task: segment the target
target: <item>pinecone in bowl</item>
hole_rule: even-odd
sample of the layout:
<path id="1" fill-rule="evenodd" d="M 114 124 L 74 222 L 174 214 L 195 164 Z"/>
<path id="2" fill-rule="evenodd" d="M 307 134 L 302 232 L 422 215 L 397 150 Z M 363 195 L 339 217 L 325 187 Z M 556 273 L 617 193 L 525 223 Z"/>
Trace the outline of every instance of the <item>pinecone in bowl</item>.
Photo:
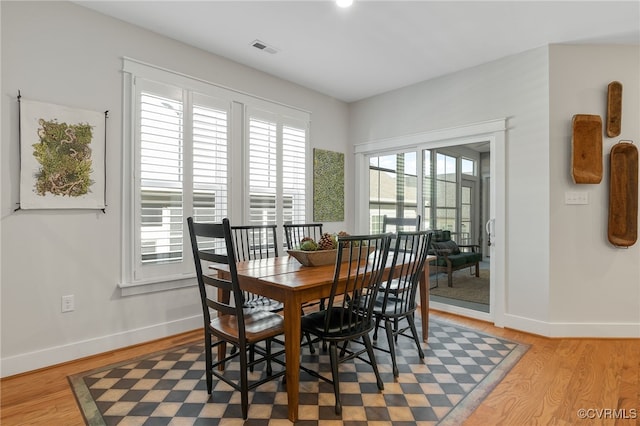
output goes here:
<path id="1" fill-rule="evenodd" d="M 334 236 L 328 233 L 324 233 L 318 242 L 318 250 L 329 250 L 336 249 L 337 247 L 337 241 Z"/>

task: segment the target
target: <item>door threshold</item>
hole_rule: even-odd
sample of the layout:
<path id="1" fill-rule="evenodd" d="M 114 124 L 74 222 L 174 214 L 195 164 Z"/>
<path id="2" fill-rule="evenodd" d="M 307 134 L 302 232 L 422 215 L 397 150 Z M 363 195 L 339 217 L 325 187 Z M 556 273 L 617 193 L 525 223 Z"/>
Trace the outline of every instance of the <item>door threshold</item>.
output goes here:
<path id="1" fill-rule="evenodd" d="M 484 312 L 460 306 L 457 306 L 437 301 L 432 298 L 430 300 L 429 308 L 432 309 L 471 318 L 489 322 L 493 324 L 493 315 L 489 312 Z"/>

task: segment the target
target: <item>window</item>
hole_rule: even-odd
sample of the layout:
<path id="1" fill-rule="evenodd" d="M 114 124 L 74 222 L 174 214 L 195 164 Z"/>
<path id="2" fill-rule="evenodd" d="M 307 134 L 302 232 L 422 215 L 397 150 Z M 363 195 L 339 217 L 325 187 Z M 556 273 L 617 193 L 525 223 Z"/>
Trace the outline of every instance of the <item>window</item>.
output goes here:
<path id="1" fill-rule="evenodd" d="M 228 216 L 233 224 L 278 224 L 305 221 L 307 208 L 312 205 L 307 199 L 307 166 L 309 113 L 125 58 L 124 63 L 124 96 L 126 148 L 123 153 L 123 248 L 121 288 L 123 296 L 196 284 L 186 219 L 189 215 L 201 222 L 218 222 Z"/>
<path id="2" fill-rule="evenodd" d="M 249 135 L 248 142 L 249 160 L 248 165 L 249 195 L 248 223 L 253 224 L 275 224 L 280 226 L 285 223 L 306 223 L 306 165 L 307 149 L 305 123 L 293 123 L 290 119 L 261 111 L 253 110 L 249 114 Z"/>
<path id="3" fill-rule="evenodd" d="M 456 231 L 456 225 L 458 208 L 457 197 L 457 184 L 458 180 L 457 173 L 457 161 L 456 157 L 443 154 L 437 152 L 436 157 L 435 193 L 436 203 L 436 214 L 435 225 L 438 229 L 449 230 L 454 234 Z"/>
<path id="4" fill-rule="evenodd" d="M 460 244 L 475 240 L 476 229 L 474 227 L 477 220 L 475 211 L 476 207 L 476 185 L 478 170 L 478 160 L 470 157 L 474 154 L 468 154 L 469 150 L 461 147 L 457 149 L 451 148 L 423 150 L 423 184 L 422 191 L 424 223 L 427 229 L 443 229 L 451 231 L 453 239 Z"/>
<path id="5" fill-rule="evenodd" d="M 461 173 L 464 174 L 472 176 L 476 176 L 477 175 L 476 166 L 476 161 L 468 158 L 462 157 L 461 160 Z"/>
<path id="6" fill-rule="evenodd" d="M 404 152 L 369 156 L 369 231 L 373 233 L 382 231 L 383 216 L 413 218 L 418 214 L 422 215 L 421 225 L 422 229 L 443 229 L 451 231 L 452 237 L 459 242 L 473 240 L 474 234 L 475 183 L 478 170 L 478 160 L 473 157 L 474 153 L 468 149 L 421 149 L 421 170 L 417 170 L 416 161 L 418 152 Z M 418 202 L 418 190 L 421 196 Z M 421 185 L 417 186 L 419 178 Z M 417 209 L 420 201 L 421 208 Z"/>
<path id="7" fill-rule="evenodd" d="M 227 216 L 228 172 L 228 103 L 199 93 L 138 78 L 135 85 L 135 102 L 138 108 L 134 118 L 136 162 L 133 166 L 136 178 L 133 192 L 135 201 L 139 206 L 135 211 L 134 252 L 135 280 L 143 280 L 156 277 L 167 277 L 188 272 L 192 266 L 190 258 L 185 258 L 185 253 L 191 252 L 185 217 L 192 216 L 198 221 L 207 222 L 220 221 Z"/>
<path id="8" fill-rule="evenodd" d="M 382 231 L 383 216 L 403 218 L 415 218 L 417 214 L 417 191 L 416 152 L 409 152 L 387 155 L 369 157 L 370 190 L 369 195 L 369 220 L 371 233 L 377 233 Z"/>

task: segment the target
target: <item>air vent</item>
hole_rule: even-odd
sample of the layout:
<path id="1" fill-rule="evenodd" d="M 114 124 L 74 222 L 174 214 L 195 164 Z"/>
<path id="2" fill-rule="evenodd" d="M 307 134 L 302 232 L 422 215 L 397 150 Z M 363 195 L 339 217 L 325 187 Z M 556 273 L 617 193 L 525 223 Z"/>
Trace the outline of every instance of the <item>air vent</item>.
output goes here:
<path id="1" fill-rule="evenodd" d="M 258 49 L 262 50 L 271 54 L 274 54 L 278 52 L 278 49 L 268 45 L 265 43 L 259 40 L 255 40 L 250 44 L 254 47 Z"/>

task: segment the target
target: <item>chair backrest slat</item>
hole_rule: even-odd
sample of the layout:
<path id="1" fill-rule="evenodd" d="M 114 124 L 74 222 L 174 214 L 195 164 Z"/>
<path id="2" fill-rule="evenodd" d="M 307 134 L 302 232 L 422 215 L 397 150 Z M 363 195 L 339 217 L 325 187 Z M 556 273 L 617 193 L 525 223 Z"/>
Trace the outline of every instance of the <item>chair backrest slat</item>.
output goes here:
<path id="1" fill-rule="evenodd" d="M 283 226 L 285 233 L 285 237 L 287 249 L 291 250 L 299 248 L 302 239 L 306 237 L 312 238 L 314 241 L 318 242 L 323 234 L 323 223 L 307 223 L 305 224 L 284 224 Z"/>

